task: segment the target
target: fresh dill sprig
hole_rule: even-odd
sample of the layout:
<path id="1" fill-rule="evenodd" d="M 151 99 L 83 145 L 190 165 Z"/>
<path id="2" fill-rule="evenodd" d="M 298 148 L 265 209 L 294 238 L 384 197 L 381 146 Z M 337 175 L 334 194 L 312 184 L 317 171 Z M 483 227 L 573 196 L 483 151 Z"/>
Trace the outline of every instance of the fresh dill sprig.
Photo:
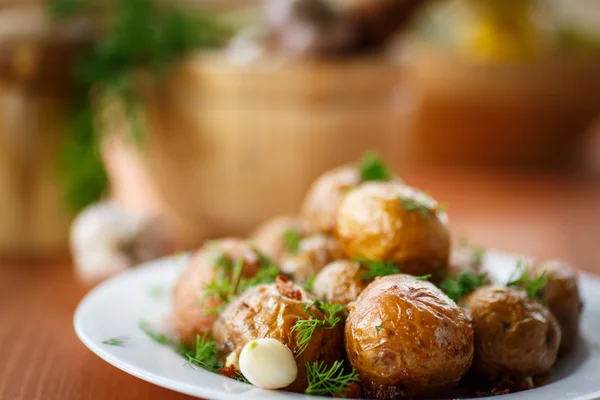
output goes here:
<path id="1" fill-rule="evenodd" d="M 160 332 L 155 330 L 150 323 L 142 320 L 139 324 L 139 328 L 149 337 L 156 342 L 160 344 L 165 345 L 171 348 L 184 357 L 188 354 L 192 353 L 188 346 L 182 342 L 179 343 L 167 338 L 167 336 Z"/>
<path id="2" fill-rule="evenodd" d="M 147 294 L 152 298 L 156 300 L 158 300 L 162 298 L 166 289 L 160 284 L 155 284 L 150 286 L 149 286 L 147 290 Z"/>
<path id="3" fill-rule="evenodd" d="M 346 392 L 350 383 L 359 381 L 359 376 L 353 368 L 349 373 L 345 373 L 343 367 L 343 362 L 340 360 L 335 362 L 330 368 L 323 362 L 306 363 L 306 375 L 308 382 L 308 386 L 304 394 L 313 395 L 330 395 L 338 397 L 346 397 Z"/>
<path id="4" fill-rule="evenodd" d="M 296 332 L 296 358 L 305 351 L 308 346 L 316 328 L 332 329 L 344 319 L 340 314 L 347 308 L 345 306 L 338 304 L 324 302 L 320 300 L 316 300 L 311 303 L 305 305 L 304 310 L 309 314 L 310 318 L 308 319 L 298 319 L 292 328 L 292 332 Z M 323 320 L 319 319 L 309 310 L 314 306 L 323 313 Z"/>
<path id="5" fill-rule="evenodd" d="M 464 271 L 457 275 L 448 278 L 441 282 L 439 286 L 452 300 L 457 301 L 478 288 L 485 285 L 487 274 L 485 273 L 477 275 L 471 273 L 467 271 Z"/>
<path id="6" fill-rule="evenodd" d="M 375 152 L 367 152 L 363 157 L 359 163 L 358 169 L 361 177 L 362 181 L 387 181 L 391 179 L 392 175 L 388 167 L 380 158 Z"/>
<path id="7" fill-rule="evenodd" d="M 517 277 L 509 279 L 511 280 L 505 286 L 524 288 L 530 298 L 541 300 L 540 292 L 546 285 L 548 281 L 547 271 L 544 271 L 538 275 L 532 278 L 527 264 L 519 260 L 517 263 Z"/>
<path id="8" fill-rule="evenodd" d="M 111 338 L 104 341 L 101 343 L 108 345 L 120 347 L 125 347 L 128 341 L 129 341 L 129 337 L 121 336 L 119 337 Z"/>
<path id="9" fill-rule="evenodd" d="M 286 251 L 292 254 L 296 254 L 298 252 L 300 244 L 302 237 L 301 233 L 297 230 L 291 229 L 282 233 L 282 237 L 283 245 Z"/>
<path id="10" fill-rule="evenodd" d="M 361 276 L 361 280 L 368 282 L 372 281 L 375 277 L 391 275 L 400 273 L 400 268 L 391 261 L 376 261 L 365 259 L 356 259 L 355 261 L 359 263 L 363 269 Z"/>
<path id="11" fill-rule="evenodd" d="M 217 373 L 220 368 L 218 361 L 218 357 L 214 341 L 206 334 L 204 336 L 196 335 L 196 346 L 193 354 L 185 354 L 188 360 L 188 364 L 192 364 L 197 365 L 211 372 Z"/>
<path id="12" fill-rule="evenodd" d="M 315 274 L 314 274 L 310 276 L 304 284 L 302 284 L 303 287 L 306 291 L 311 292 L 312 292 L 315 280 L 317 275 Z"/>
<path id="13" fill-rule="evenodd" d="M 236 380 L 245 383 L 250 384 L 250 383 L 246 377 L 240 372 L 236 372 L 235 376 L 234 377 Z"/>
<path id="14" fill-rule="evenodd" d="M 408 198 L 400 198 L 400 202 L 403 208 L 408 212 L 416 212 L 426 218 L 430 218 L 434 216 L 434 211 L 429 208 L 424 204 L 414 199 Z"/>

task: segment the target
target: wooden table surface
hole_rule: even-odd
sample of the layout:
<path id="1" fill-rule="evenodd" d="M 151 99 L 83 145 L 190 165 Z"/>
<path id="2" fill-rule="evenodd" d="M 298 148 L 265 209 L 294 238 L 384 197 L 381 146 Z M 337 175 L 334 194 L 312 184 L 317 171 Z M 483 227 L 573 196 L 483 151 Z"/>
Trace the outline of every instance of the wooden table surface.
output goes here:
<path id="1" fill-rule="evenodd" d="M 185 399 L 189 397 L 155 386 L 128 375 L 107 364 L 89 351 L 77 340 L 72 327 L 72 318 L 75 307 L 86 291 L 73 277 L 68 261 L 32 262 L 0 261 L 0 400 L 33 400 L 140 399 L 151 400 Z M 458 235 L 468 235 L 472 241 L 491 247 L 543 257 L 553 256 L 566 259 L 581 269 L 600 274 L 600 186 L 569 177 L 542 178 L 504 175 L 499 176 L 445 173 L 408 177 L 408 181 L 427 190 L 435 197 L 448 204 L 454 232 Z"/>

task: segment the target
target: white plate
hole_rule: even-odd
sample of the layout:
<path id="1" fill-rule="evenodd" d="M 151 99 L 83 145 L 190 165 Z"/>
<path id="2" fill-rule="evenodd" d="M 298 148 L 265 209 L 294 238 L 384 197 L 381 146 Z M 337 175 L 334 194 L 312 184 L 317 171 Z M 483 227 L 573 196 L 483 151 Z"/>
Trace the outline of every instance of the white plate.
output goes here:
<path id="1" fill-rule="evenodd" d="M 141 379 L 175 391 L 208 399 L 276 399 L 315 399 L 315 397 L 278 391 L 267 391 L 197 368 L 184 367 L 185 360 L 171 349 L 154 342 L 139 329 L 140 320 L 156 321 L 168 313 L 171 288 L 179 272 L 185 263 L 185 259 L 174 257 L 155 261 L 125 272 L 103 283 L 90 292 L 79 305 L 74 316 L 75 331 L 82 342 L 101 358 L 118 368 Z M 501 399 L 542 400 L 591 399 L 600 398 L 600 294 L 600 278 L 581 273 L 580 285 L 585 305 L 582 320 L 582 336 L 580 345 L 574 352 L 559 361 L 553 370 L 552 383 L 542 387 L 523 392 L 500 396 Z M 486 266 L 494 277 L 505 282 L 514 269 L 516 257 L 503 253 L 487 252 L 486 257 Z M 125 347 L 120 347 L 103 344 L 105 340 L 120 336 L 129 337 Z"/>

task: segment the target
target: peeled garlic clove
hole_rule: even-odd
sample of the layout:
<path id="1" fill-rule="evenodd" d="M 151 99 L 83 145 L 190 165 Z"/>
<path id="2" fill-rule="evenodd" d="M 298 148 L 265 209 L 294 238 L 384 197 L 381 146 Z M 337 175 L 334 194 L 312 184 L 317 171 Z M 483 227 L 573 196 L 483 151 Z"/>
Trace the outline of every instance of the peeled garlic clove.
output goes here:
<path id="1" fill-rule="evenodd" d="M 263 338 L 250 341 L 243 348 L 239 357 L 239 365 L 241 373 L 247 378 L 249 382 L 258 387 L 266 389 L 279 389 L 287 387 L 295 381 L 298 371 L 294 356 L 291 350 L 282 343 L 275 339 L 269 338 Z"/>

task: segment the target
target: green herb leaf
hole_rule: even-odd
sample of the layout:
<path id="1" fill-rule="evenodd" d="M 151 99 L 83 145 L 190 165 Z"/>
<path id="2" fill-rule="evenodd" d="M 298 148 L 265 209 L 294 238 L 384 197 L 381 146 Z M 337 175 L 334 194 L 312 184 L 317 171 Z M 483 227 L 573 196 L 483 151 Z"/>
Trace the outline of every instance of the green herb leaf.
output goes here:
<path id="1" fill-rule="evenodd" d="M 250 383 L 246 377 L 240 372 L 236 372 L 235 377 L 235 379 L 241 382 L 245 383 L 250 384 Z"/>
<path id="2" fill-rule="evenodd" d="M 162 333 L 154 329 L 151 324 L 147 322 L 142 320 L 139 324 L 139 328 L 149 337 L 156 342 L 163 345 L 169 346 L 179 354 L 185 357 L 188 354 L 193 354 L 189 347 L 183 343 L 179 343 L 171 340 Z"/>
<path id="3" fill-rule="evenodd" d="M 60 157 L 60 171 L 65 205 L 75 212 L 98 200 L 107 192 L 108 183 L 99 148 L 101 135 L 95 110 L 102 109 L 94 103 L 105 96 L 112 97 L 120 100 L 128 120 L 134 139 L 143 136 L 143 120 L 138 77 L 141 70 L 156 78 L 162 78 L 176 63 L 193 50 L 203 48 L 212 48 L 222 45 L 231 32 L 211 17 L 184 11 L 171 3 L 158 0 L 118 0 L 111 4 L 111 19 L 94 45 L 81 54 L 75 67 L 76 83 L 67 131 Z M 50 0 L 47 7 L 55 18 L 73 17 L 78 14 L 92 12 L 97 2 L 93 0 Z"/>
<path id="4" fill-rule="evenodd" d="M 519 260 L 517 263 L 517 277 L 510 280 L 506 285 L 510 287 L 517 287 L 525 289 L 529 297 L 535 299 L 542 300 L 541 295 L 540 296 L 542 290 L 546 285 L 548 281 L 548 277 L 546 271 L 544 271 L 540 274 L 532 278 L 528 267 L 526 263 Z"/>
<path id="5" fill-rule="evenodd" d="M 115 346 L 120 347 L 125 347 L 126 344 L 129 340 L 129 338 L 124 336 L 120 336 L 122 337 L 117 337 L 106 340 L 102 342 L 103 344 Z"/>
<path id="6" fill-rule="evenodd" d="M 400 198 L 400 202 L 403 208 L 408 212 L 416 212 L 420 214 L 426 218 L 430 218 L 434 216 L 434 212 L 422 203 L 413 199 L 409 198 Z"/>
<path id="7" fill-rule="evenodd" d="M 322 361 L 320 362 L 306 363 L 306 375 L 308 382 L 308 386 L 304 394 L 315 395 L 330 395 L 340 397 L 346 397 L 346 391 L 351 382 L 359 382 L 359 376 L 353 368 L 348 374 L 344 372 L 342 361 L 336 361 L 330 368 Z"/>
<path id="8" fill-rule="evenodd" d="M 452 300 L 457 301 L 476 289 L 485 285 L 487 275 L 486 273 L 475 275 L 467 271 L 462 271 L 459 275 L 448 278 L 441 283 L 440 287 Z"/>
<path id="9" fill-rule="evenodd" d="M 478 288 L 485 285 L 487 274 L 483 274 L 475 275 L 466 271 L 462 271 L 458 276 L 450 277 L 443 281 L 439 286 L 452 300 L 457 301 Z"/>
<path id="10" fill-rule="evenodd" d="M 282 233 L 282 238 L 284 247 L 286 251 L 292 254 L 296 254 L 298 252 L 300 244 L 302 237 L 301 233 L 297 230 L 288 230 Z"/>
<path id="11" fill-rule="evenodd" d="M 389 261 L 384 261 L 382 262 L 365 259 L 356 259 L 355 261 L 359 263 L 363 267 L 363 271 L 361 274 L 361 279 L 366 282 L 372 281 L 375 277 L 382 276 L 392 275 L 400 273 L 401 269 L 393 263 Z"/>
<path id="12" fill-rule="evenodd" d="M 338 304 L 324 302 L 320 300 L 316 300 L 311 303 L 305 305 L 304 310 L 310 315 L 310 319 L 298 319 L 292 328 L 292 332 L 296 332 L 296 358 L 305 351 L 308 346 L 316 328 L 332 329 L 343 320 L 343 316 L 339 315 L 347 308 L 345 306 Z M 310 310 L 314 306 L 316 307 L 322 312 L 324 317 L 323 320 L 318 320 Z"/>
<path id="13" fill-rule="evenodd" d="M 196 335 L 196 346 L 193 354 L 186 354 L 189 364 L 197 365 L 211 372 L 217 373 L 220 368 L 218 361 L 218 357 L 214 341 L 206 334 L 204 336 Z"/>
<path id="14" fill-rule="evenodd" d="M 390 172 L 389 168 L 380 158 L 376 153 L 372 152 L 367 152 L 363 157 L 359 164 L 359 171 L 362 181 L 387 181 L 391 179 L 392 175 Z"/>
<path id="15" fill-rule="evenodd" d="M 306 282 L 302 285 L 305 290 L 309 292 L 312 292 L 315 280 L 317 275 L 315 274 L 309 277 Z"/>
<path id="16" fill-rule="evenodd" d="M 432 274 L 425 274 L 427 275 L 415 276 L 415 279 L 423 281 L 429 281 L 432 276 Z"/>

